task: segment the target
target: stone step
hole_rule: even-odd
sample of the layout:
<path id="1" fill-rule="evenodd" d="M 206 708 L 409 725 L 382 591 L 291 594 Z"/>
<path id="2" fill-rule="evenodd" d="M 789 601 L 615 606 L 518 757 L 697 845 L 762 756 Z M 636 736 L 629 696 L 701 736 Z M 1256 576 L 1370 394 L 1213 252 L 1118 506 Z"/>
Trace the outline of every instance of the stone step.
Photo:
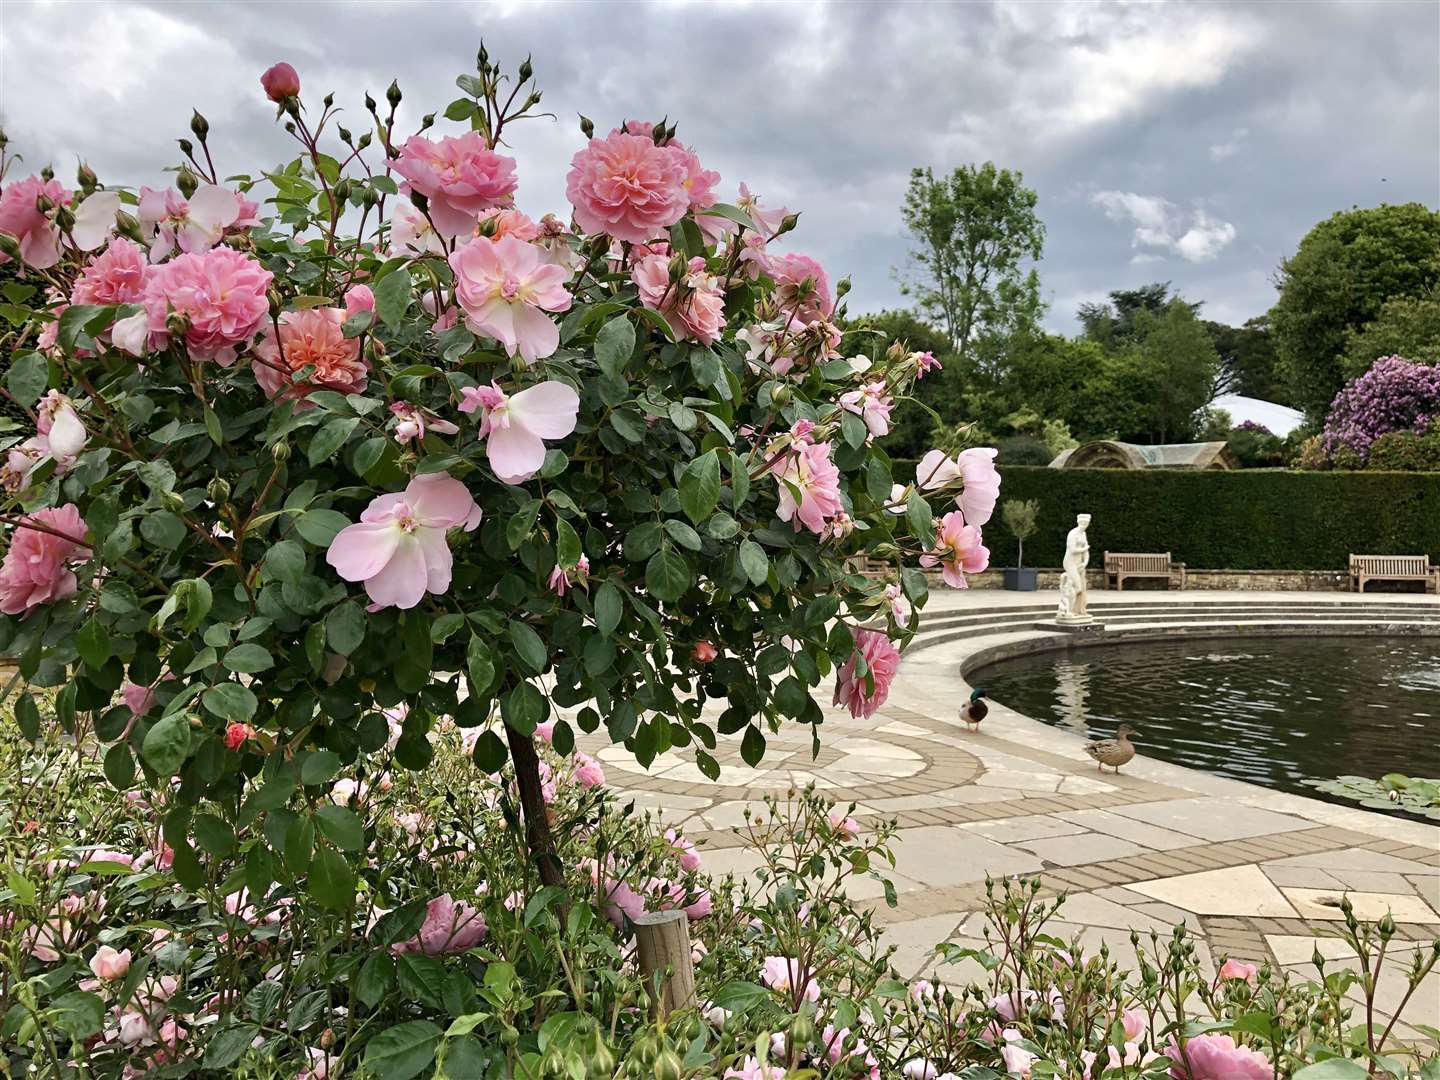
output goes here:
<path id="1" fill-rule="evenodd" d="M 1089 608 L 1094 615 L 1108 621 L 1142 618 L 1196 617 L 1219 618 L 1275 617 L 1284 616 L 1325 618 L 1330 617 L 1383 619 L 1390 618 L 1440 619 L 1440 604 L 1432 608 L 1421 605 L 1348 605 L 1336 606 L 1301 604 L 1237 604 L 1202 607 L 1183 604 L 1132 606 L 1099 605 L 1092 603 Z M 921 633 L 940 628 L 989 625 L 998 622 L 1028 619 L 1049 619 L 1053 612 L 1053 605 L 1035 606 L 1020 608 L 989 609 L 976 612 L 942 612 L 922 617 Z"/>

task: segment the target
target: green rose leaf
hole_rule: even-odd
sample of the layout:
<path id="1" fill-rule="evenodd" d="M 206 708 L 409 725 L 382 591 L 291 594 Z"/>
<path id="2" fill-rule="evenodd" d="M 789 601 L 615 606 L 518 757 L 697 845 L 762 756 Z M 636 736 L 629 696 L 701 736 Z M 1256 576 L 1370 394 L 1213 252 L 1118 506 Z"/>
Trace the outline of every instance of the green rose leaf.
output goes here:
<path id="1" fill-rule="evenodd" d="M 681 507 L 694 524 L 699 524 L 713 512 L 718 504 L 721 487 L 721 469 L 717 451 L 712 449 L 689 464 L 681 475 L 679 489 Z"/>
<path id="2" fill-rule="evenodd" d="M 652 557 L 646 567 L 645 579 L 646 587 L 650 594 L 659 600 L 670 602 L 678 601 L 691 585 L 690 569 L 687 561 L 671 548 L 665 546 Z"/>
<path id="3" fill-rule="evenodd" d="M 246 722 L 253 716 L 258 707 L 258 702 L 254 694 L 246 687 L 234 682 L 226 682 L 207 688 L 202 697 L 202 702 L 205 708 L 214 715 L 229 722 Z"/>
<path id="4" fill-rule="evenodd" d="M 394 270 L 374 284 L 372 289 L 375 301 L 375 314 L 392 332 L 398 329 L 411 302 L 413 285 L 409 272 L 402 267 Z"/>
<path id="5" fill-rule="evenodd" d="M 189 719 L 182 711 L 162 718 L 146 733 L 141 752 L 146 763 L 161 777 L 171 776 L 178 772 L 189 752 L 191 736 Z"/>
<path id="6" fill-rule="evenodd" d="M 316 850 L 309 869 L 307 891 L 323 906 L 331 910 L 342 911 L 354 903 L 356 879 L 347 861 L 338 853 L 327 847 L 319 846 Z"/>
<path id="7" fill-rule="evenodd" d="M 443 1034 L 439 1026 L 427 1020 L 416 1020 L 385 1029 L 367 1043 L 363 1060 L 367 1070 L 379 1080 L 410 1080 L 428 1068 L 433 1061 Z"/>
<path id="8" fill-rule="evenodd" d="M 336 805 L 328 805 L 320 808 L 316 813 L 316 822 L 321 832 L 339 848 L 346 851 L 361 851 L 364 846 L 364 829 L 360 818 L 352 811 L 347 808 Z"/>
<path id="9" fill-rule="evenodd" d="M 221 659 L 222 665 L 233 672 L 251 674 L 266 670 L 275 665 L 272 656 L 264 647 L 251 643 L 238 645 L 228 650 Z"/>

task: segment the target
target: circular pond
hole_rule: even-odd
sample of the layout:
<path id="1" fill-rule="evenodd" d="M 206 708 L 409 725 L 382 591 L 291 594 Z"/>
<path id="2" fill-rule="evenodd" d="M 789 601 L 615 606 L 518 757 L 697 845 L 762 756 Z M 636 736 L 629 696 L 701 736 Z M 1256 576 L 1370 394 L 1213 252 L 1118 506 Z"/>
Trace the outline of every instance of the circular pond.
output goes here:
<path id="1" fill-rule="evenodd" d="M 1028 716 L 1093 737 L 1110 736 L 1121 721 L 1140 730 L 1134 741 L 1140 754 L 1289 792 L 1325 798 L 1303 781 L 1351 774 L 1377 778 L 1389 771 L 1428 777 L 1440 776 L 1440 638 L 1295 637 L 1236 638 L 1214 640 L 1134 643 L 1028 655 L 984 666 L 967 676 L 972 686 L 983 687 L 992 699 Z"/>

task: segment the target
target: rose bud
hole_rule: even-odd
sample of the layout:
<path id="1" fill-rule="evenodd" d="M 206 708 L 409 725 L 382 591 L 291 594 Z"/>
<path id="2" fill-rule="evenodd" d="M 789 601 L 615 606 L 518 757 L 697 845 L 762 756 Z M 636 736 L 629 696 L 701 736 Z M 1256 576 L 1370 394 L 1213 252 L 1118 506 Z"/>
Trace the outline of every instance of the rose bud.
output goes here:
<path id="1" fill-rule="evenodd" d="M 300 82 L 297 71 L 288 63 L 280 62 L 267 69 L 261 76 L 261 84 L 269 100 L 278 104 L 290 97 L 298 96 L 300 92 Z"/>

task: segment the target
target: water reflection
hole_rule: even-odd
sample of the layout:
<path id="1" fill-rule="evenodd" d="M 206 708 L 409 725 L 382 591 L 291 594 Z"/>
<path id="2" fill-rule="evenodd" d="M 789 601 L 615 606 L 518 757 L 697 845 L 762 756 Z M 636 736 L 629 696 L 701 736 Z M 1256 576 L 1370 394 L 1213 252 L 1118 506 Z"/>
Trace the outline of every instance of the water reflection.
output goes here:
<path id="1" fill-rule="evenodd" d="M 1120 722 L 1129 722 L 1144 733 L 1138 743 L 1143 754 L 1282 790 L 1315 796 L 1301 781 L 1347 774 L 1378 776 L 1391 771 L 1440 777 L 1440 640 L 1425 638 L 1303 638 L 1252 639 L 1212 649 L 1189 642 L 1133 644 L 1021 657 L 990 665 L 970 678 L 999 702 L 1054 725 L 1084 733 L 1109 736 Z"/>

